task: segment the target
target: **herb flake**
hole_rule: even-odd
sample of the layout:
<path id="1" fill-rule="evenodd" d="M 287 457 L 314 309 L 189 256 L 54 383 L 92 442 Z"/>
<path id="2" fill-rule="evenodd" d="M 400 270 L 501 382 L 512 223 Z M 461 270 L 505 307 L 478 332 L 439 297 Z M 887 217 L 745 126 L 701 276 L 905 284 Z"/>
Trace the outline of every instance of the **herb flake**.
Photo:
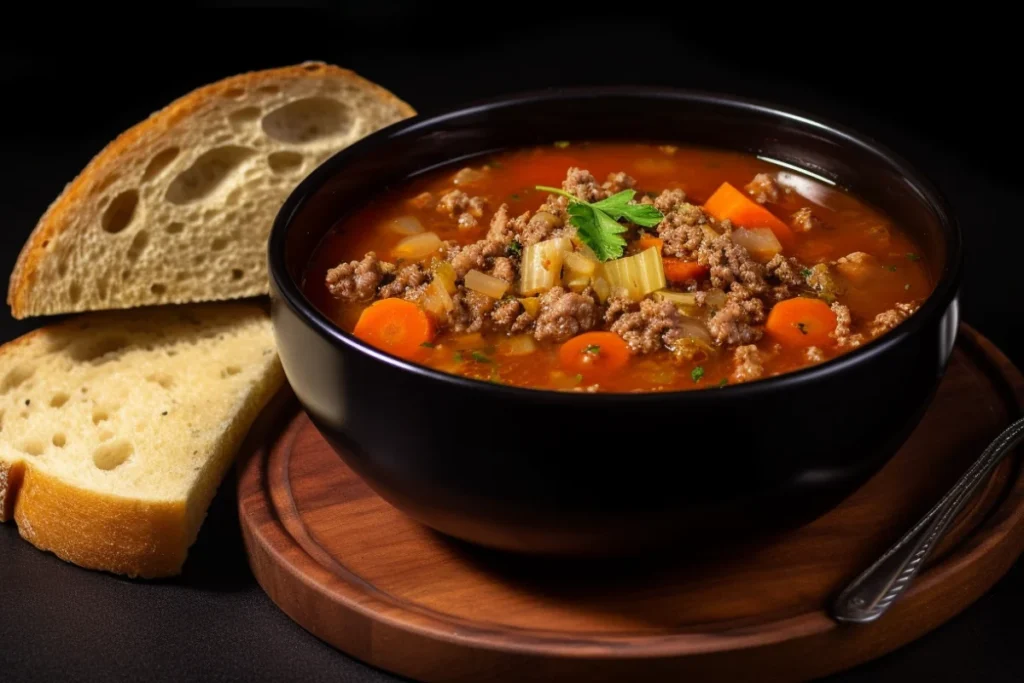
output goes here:
<path id="1" fill-rule="evenodd" d="M 435 348 L 435 344 L 431 342 L 427 341 L 420 344 L 421 347 L 431 349 Z"/>
<path id="2" fill-rule="evenodd" d="M 726 386 L 728 384 L 728 380 L 727 378 L 723 378 L 715 385 L 719 388 Z"/>
<path id="3" fill-rule="evenodd" d="M 590 354 L 596 356 L 600 356 L 600 346 L 595 344 L 591 344 L 584 348 L 584 353 Z"/>
<path id="4" fill-rule="evenodd" d="M 479 351 L 471 351 L 471 357 L 475 362 L 480 363 L 492 363 L 493 361 L 488 356 L 483 353 Z"/>
<path id="5" fill-rule="evenodd" d="M 918 254 L 914 253 L 907 253 L 906 256 L 907 259 L 914 262 L 922 260 L 921 259 L 921 258 Z"/>
<path id="6" fill-rule="evenodd" d="M 461 351 L 456 351 L 453 356 L 454 361 L 459 363 L 463 362 L 463 355 Z"/>
<path id="7" fill-rule="evenodd" d="M 801 276 L 805 278 L 806 279 L 810 278 L 813 273 L 812 269 L 806 268 L 802 268 L 800 272 Z"/>
<path id="8" fill-rule="evenodd" d="M 703 378 L 705 372 L 703 367 L 698 365 L 691 372 L 691 378 L 695 384 Z"/>
<path id="9" fill-rule="evenodd" d="M 522 252 L 522 247 L 521 243 L 517 240 L 513 240 L 506 248 L 506 253 L 511 256 L 520 257 Z"/>
<path id="10" fill-rule="evenodd" d="M 885 267 L 887 268 L 886 269 L 891 272 L 897 272 L 897 266 L 893 265 L 889 265 Z"/>
<path id="11" fill-rule="evenodd" d="M 557 141 L 553 143 L 556 148 L 561 149 L 565 149 L 569 147 L 571 143 L 568 141 L 563 140 L 561 141 Z"/>
<path id="12" fill-rule="evenodd" d="M 802 334 L 807 335 L 808 333 L 807 329 L 806 328 L 806 324 L 803 322 L 798 322 L 794 324 Z"/>

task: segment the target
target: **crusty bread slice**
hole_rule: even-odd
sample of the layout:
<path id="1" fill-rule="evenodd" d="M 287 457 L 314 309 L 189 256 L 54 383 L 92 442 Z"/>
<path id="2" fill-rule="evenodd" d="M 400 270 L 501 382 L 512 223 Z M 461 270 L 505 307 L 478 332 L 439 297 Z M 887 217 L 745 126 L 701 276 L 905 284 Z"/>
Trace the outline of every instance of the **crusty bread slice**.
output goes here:
<path id="1" fill-rule="evenodd" d="M 415 114 L 414 110 L 389 92 L 349 71 L 321 63 L 311 63 L 231 77 L 191 92 L 121 135 L 98 154 L 47 210 L 24 247 L 10 279 L 8 302 L 15 318 L 71 312 L 239 298 L 267 293 L 266 240 L 274 217 L 292 188 L 326 157 L 375 130 Z"/>
<path id="2" fill-rule="evenodd" d="M 22 536 L 40 548 L 85 567 L 147 578 L 178 574 L 218 486 L 255 416 L 284 382 L 267 314 L 259 305 L 243 303 L 178 306 L 90 314 L 34 332 L 0 347 L 0 522 L 14 517 Z"/>

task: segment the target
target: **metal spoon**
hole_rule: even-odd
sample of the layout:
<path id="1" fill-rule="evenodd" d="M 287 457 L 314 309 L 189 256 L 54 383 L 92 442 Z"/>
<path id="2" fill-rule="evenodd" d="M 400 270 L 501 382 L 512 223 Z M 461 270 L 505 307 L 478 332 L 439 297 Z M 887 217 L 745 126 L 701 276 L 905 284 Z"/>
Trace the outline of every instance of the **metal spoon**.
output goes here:
<path id="1" fill-rule="evenodd" d="M 1013 423 L 994 439 L 981 455 L 941 500 L 898 541 L 872 565 L 846 587 L 833 605 L 832 614 L 837 621 L 849 623 L 868 623 L 880 618 L 909 586 L 958 513 L 1005 456 L 1024 440 L 1024 417 Z"/>

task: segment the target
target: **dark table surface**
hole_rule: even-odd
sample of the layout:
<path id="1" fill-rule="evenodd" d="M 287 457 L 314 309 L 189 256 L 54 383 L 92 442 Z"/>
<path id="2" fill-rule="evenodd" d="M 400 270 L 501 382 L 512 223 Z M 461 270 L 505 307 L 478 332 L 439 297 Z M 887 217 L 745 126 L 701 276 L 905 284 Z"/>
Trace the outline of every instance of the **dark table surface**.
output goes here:
<path id="1" fill-rule="evenodd" d="M 727 45 L 679 22 L 606 18 L 505 22 L 478 33 L 456 20 L 437 29 L 407 3 L 383 3 L 355 17 L 279 18 L 264 24 L 268 40 L 243 40 L 233 23 L 179 27 L 194 50 L 162 51 L 160 35 L 120 34 L 115 44 L 73 35 L 46 43 L 16 40 L 4 46 L 0 124 L 3 225 L 0 229 L 0 273 L 8 273 L 28 232 L 62 186 L 112 137 L 180 94 L 206 82 L 237 72 L 317 58 L 347 66 L 386 86 L 424 112 L 514 90 L 586 84 L 642 83 L 732 92 L 767 99 L 849 125 L 896 149 L 929 174 L 950 200 L 962 223 L 968 252 L 962 316 L 999 345 L 1018 364 L 1024 363 L 1020 318 L 1024 279 L 1015 268 L 1022 239 L 1021 193 L 1014 179 L 1016 115 L 976 76 L 967 90 L 955 85 L 957 70 L 1003 59 L 987 52 L 995 41 L 946 41 L 909 45 L 878 32 L 848 40 L 825 34 L 785 33 L 784 47 L 739 39 Z M 158 582 L 134 581 L 78 569 L 24 543 L 11 524 L 0 527 L 0 680 L 318 680 L 383 681 L 395 679 L 329 648 L 289 620 L 260 590 L 247 566 L 236 516 L 233 478 L 222 486 L 180 579 Z M 918 680 L 1003 682 L 1024 680 L 1021 615 L 1024 604 L 1024 563 L 1019 562 L 999 584 L 964 613 L 918 641 L 876 661 L 828 679 L 844 683 Z M 12 339 L 43 321 L 16 321 L 1 313 L 0 342 Z M 608 43 L 600 58 L 577 49 L 573 36 L 603 37 Z"/>

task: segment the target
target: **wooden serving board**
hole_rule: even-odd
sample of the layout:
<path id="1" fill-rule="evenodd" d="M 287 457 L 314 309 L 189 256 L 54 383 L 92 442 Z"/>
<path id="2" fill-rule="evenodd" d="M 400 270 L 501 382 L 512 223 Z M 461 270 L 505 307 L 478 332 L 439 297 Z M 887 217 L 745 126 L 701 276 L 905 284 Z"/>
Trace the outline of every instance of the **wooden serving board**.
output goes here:
<path id="1" fill-rule="evenodd" d="M 928 413 L 905 446 L 877 476 L 831 512 L 802 528 L 728 550 L 688 552 L 688 548 L 644 561 L 561 561 L 499 554 L 452 541 L 416 524 L 376 496 L 336 456 L 289 395 L 269 406 L 262 435 L 254 433 L 239 468 L 239 509 L 251 564 L 259 583 L 280 608 L 316 636 L 359 659 L 393 672 L 428 681 L 648 680 L 779 681 L 803 680 L 847 668 L 891 651 L 943 623 L 981 596 L 1024 551 L 1024 482 L 1016 458 L 1007 460 L 961 517 L 928 568 L 884 618 L 868 626 L 838 625 L 825 612 L 836 592 L 880 554 L 953 483 L 990 440 L 1019 413 L 1024 402 L 1024 377 L 992 344 L 964 326 L 951 365 Z"/>

